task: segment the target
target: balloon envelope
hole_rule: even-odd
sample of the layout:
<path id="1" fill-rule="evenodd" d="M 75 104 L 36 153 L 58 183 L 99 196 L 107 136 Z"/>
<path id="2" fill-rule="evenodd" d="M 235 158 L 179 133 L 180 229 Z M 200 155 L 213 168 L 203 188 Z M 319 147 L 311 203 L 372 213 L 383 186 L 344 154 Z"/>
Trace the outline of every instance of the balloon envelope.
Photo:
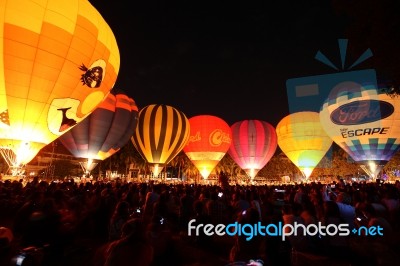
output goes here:
<path id="1" fill-rule="evenodd" d="M 182 149 L 199 171 L 203 178 L 207 179 L 211 172 L 227 152 L 231 144 L 231 130 L 229 126 L 225 121 L 218 117 L 210 115 L 200 115 L 189 118 L 189 120 L 191 131 L 189 140 L 187 145 Z"/>
<path id="2" fill-rule="evenodd" d="M 356 162 L 366 171 L 369 176 L 376 178 L 383 167 L 399 150 L 400 146 L 400 99 L 397 97 L 392 97 L 383 92 L 380 93 L 374 88 L 363 87 L 359 85 L 346 83 L 342 85 L 342 89 L 333 90 L 327 101 L 323 104 L 320 114 L 321 124 L 330 137 Z"/>
<path id="3" fill-rule="evenodd" d="M 257 174 L 259 170 L 263 168 L 269 161 L 275 153 L 277 146 L 277 137 L 275 129 L 272 125 L 264 121 L 258 120 L 244 120 L 235 123 L 231 126 L 232 136 L 232 142 L 228 151 L 228 153 L 231 157 L 247 174 L 247 175 L 253 179 Z"/>
<path id="4" fill-rule="evenodd" d="M 119 52 L 115 38 L 110 28 L 94 7 L 86 0 L 61 1 L 57 0 L 38 1 L 28 0 L 13 0 L 0 3 L 1 42 L 0 63 L 0 140 L 0 147 L 9 165 L 24 165 L 33 159 L 40 149 L 48 144 L 89 115 L 105 98 L 115 83 L 120 65 Z"/>
<path id="5" fill-rule="evenodd" d="M 184 113 L 170 106 L 162 104 L 153 104 L 147 106 L 140 110 L 137 127 L 131 139 L 132 143 L 145 160 L 149 163 L 152 168 L 153 173 L 156 177 L 163 168 L 165 164 L 169 163 L 183 148 L 186 144 L 189 138 L 190 132 L 190 127 L 189 122 Z"/>
<path id="6" fill-rule="evenodd" d="M 123 93 L 119 93 L 115 95 L 110 93 L 104 101 L 86 118 L 66 133 L 59 137 L 60 142 L 77 158 L 82 158 L 87 159 L 87 164 L 83 166 L 88 172 L 93 169 L 90 163 L 99 160 L 103 160 L 111 156 L 120 150 L 130 139 L 133 134 L 137 124 L 138 112 L 138 108 L 134 100 Z"/>
<path id="7" fill-rule="evenodd" d="M 276 127 L 278 142 L 279 147 L 285 154 L 299 169 L 304 175 L 306 179 L 309 177 L 314 169 L 325 155 L 331 146 L 332 142 L 331 138 L 326 134 L 319 120 L 319 116 L 318 112 L 304 111 L 302 112 L 292 113 L 281 120 Z"/>

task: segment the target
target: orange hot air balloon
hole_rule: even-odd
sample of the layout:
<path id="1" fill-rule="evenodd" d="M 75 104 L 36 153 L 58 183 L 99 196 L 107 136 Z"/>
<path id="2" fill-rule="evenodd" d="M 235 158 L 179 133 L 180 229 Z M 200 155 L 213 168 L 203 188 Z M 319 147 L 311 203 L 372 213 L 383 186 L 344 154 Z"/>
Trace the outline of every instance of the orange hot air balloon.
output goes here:
<path id="1" fill-rule="evenodd" d="M 145 107 L 140 110 L 137 126 L 131 140 L 134 146 L 141 155 L 150 165 L 154 176 L 157 176 L 162 170 L 165 164 L 167 164 L 181 151 L 188 141 L 190 133 L 190 125 L 188 120 L 184 113 L 170 106 L 161 104 L 153 104 Z"/>
<path id="2" fill-rule="evenodd" d="M 331 146 L 333 142 L 324 130 L 319 119 L 319 112 L 304 111 L 303 112 L 299 112 L 288 115 L 281 120 L 276 127 L 278 142 L 279 147 L 285 154 L 298 168 L 303 174 L 306 179 L 311 175 L 314 169 L 325 155 Z"/>
<path id="3" fill-rule="evenodd" d="M 105 98 L 114 85 L 120 66 L 119 50 L 113 32 L 97 10 L 86 0 L 61 1 L 57 0 L 38 1 L 30 0 L 0 1 L 0 34 L 1 38 L 0 53 L 0 148 L 3 156 L 11 168 L 19 169 L 32 160 L 39 150 L 57 138 L 92 112 Z"/>
<path id="4" fill-rule="evenodd" d="M 77 158 L 82 158 L 86 160 L 80 163 L 85 173 L 89 174 L 97 165 L 97 161 L 102 161 L 116 153 L 128 142 L 136 129 L 138 114 L 138 108 L 134 100 L 123 93 L 116 92 L 115 95 L 111 92 L 104 101 L 86 118 L 63 135 L 59 137 L 60 142 Z"/>
<path id="5" fill-rule="evenodd" d="M 183 149 L 184 152 L 200 172 L 203 178 L 207 179 L 211 172 L 227 152 L 231 144 L 231 129 L 225 121 L 218 117 L 210 115 L 198 115 L 200 116 L 195 116 L 189 119 L 190 127 L 190 132 L 191 132 L 189 140 L 187 144 Z"/>

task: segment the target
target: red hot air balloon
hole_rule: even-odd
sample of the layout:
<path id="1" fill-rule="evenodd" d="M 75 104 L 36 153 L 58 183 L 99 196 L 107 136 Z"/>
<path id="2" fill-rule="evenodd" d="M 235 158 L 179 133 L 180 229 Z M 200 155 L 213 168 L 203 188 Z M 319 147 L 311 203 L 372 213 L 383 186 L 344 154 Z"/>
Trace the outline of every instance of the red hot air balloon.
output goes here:
<path id="1" fill-rule="evenodd" d="M 266 165 L 275 153 L 277 146 L 277 137 L 275 128 L 270 124 L 264 121 L 256 120 L 245 120 L 234 123 L 231 127 L 232 133 L 232 142 L 228 152 L 231 157 L 246 173 L 252 180 L 257 175 L 258 171 Z"/>
<path id="2" fill-rule="evenodd" d="M 210 115 L 198 115 L 200 116 L 195 116 L 189 119 L 190 127 L 190 137 L 188 143 L 183 149 L 184 152 L 200 172 L 203 178 L 207 179 L 211 172 L 227 152 L 231 144 L 231 130 L 229 126 L 225 121 L 218 117 Z"/>
<path id="3" fill-rule="evenodd" d="M 90 172 L 97 164 L 95 161 L 101 161 L 109 157 L 114 154 L 128 142 L 133 134 L 137 124 L 138 112 L 138 107 L 133 99 L 122 93 L 113 94 L 111 92 L 103 103 L 97 108 L 86 118 L 66 133 L 59 137 L 60 142 L 76 157 L 87 159 L 82 165 L 86 173 Z"/>

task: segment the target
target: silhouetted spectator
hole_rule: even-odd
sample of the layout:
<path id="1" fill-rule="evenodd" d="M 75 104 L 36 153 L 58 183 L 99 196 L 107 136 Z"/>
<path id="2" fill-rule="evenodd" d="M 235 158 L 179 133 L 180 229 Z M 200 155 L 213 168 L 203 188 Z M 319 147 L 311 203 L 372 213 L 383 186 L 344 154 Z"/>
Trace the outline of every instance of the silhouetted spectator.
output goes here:
<path id="1" fill-rule="evenodd" d="M 214 225 L 219 224 L 228 224 L 227 207 L 225 203 L 221 198 L 224 195 L 220 194 L 222 196 L 220 197 L 217 195 L 222 192 L 213 191 L 211 194 L 211 198 L 210 199 L 206 204 L 206 212 L 209 216 L 211 220 L 211 221 Z"/>
<path id="2" fill-rule="evenodd" d="M 153 248 L 154 252 L 154 259 L 151 265 L 162 265 L 167 263 L 170 264 L 174 264 L 178 262 L 180 258 L 177 258 L 177 254 L 175 249 L 175 245 L 173 240 L 173 236 L 165 218 L 160 216 L 154 216 L 151 223 L 149 224 L 147 229 L 149 241 Z"/>
<path id="3" fill-rule="evenodd" d="M 148 266 L 152 263 L 154 254 L 154 250 L 152 246 L 149 242 L 146 227 L 141 219 L 136 218 L 127 221 L 124 225 L 122 231 L 122 236 L 120 240 L 116 240 L 110 243 L 106 251 L 105 260 L 104 266 L 128 266 L 135 265 Z"/>
<path id="4" fill-rule="evenodd" d="M 190 219 L 194 214 L 194 211 L 193 206 L 195 201 L 192 188 L 188 187 L 186 187 L 184 193 L 180 198 L 179 219 L 180 226 L 180 230 L 184 230 L 185 231 L 187 230 L 187 226 Z"/>
<path id="5" fill-rule="evenodd" d="M 121 238 L 123 225 L 129 220 L 130 214 L 130 206 L 128 202 L 126 201 L 119 201 L 117 205 L 114 212 L 112 217 L 111 218 L 109 226 L 109 240 L 113 241 Z"/>
<path id="6" fill-rule="evenodd" d="M 255 260 L 260 259 L 265 260 L 264 247 L 263 243 L 264 239 L 264 236 L 253 234 L 252 238 L 248 240 L 248 236 L 242 234 L 240 235 L 235 235 L 235 242 L 233 247 L 231 248 L 230 253 L 229 261 L 232 263 L 238 261 L 244 261 Z M 257 224 L 260 220 L 258 211 L 251 207 L 242 212 L 238 217 L 238 223 L 243 225 L 248 224 L 252 225 Z"/>

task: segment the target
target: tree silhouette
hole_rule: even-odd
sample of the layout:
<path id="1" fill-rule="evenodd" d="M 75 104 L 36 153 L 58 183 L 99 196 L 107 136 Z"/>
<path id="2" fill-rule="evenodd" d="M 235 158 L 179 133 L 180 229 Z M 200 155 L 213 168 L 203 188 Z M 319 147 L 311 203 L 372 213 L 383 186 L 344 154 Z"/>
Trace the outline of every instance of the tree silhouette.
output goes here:
<path id="1" fill-rule="evenodd" d="M 181 151 L 178 155 L 174 157 L 170 163 L 171 166 L 175 168 L 178 168 L 178 179 L 182 180 L 182 176 L 183 170 L 186 164 L 190 161 L 189 159 L 183 151 Z"/>
<path id="2" fill-rule="evenodd" d="M 216 166 L 214 170 L 214 171 L 217 175 L 222 171 L 226 174 L 227 174 L 228 179 L 229 179 L 236 182 L 237 181 L 236 179 L 238 175 L 242 172 L 242 170 L 239 166 L 231 157 L 227 152 L 224 156 Z"/>

